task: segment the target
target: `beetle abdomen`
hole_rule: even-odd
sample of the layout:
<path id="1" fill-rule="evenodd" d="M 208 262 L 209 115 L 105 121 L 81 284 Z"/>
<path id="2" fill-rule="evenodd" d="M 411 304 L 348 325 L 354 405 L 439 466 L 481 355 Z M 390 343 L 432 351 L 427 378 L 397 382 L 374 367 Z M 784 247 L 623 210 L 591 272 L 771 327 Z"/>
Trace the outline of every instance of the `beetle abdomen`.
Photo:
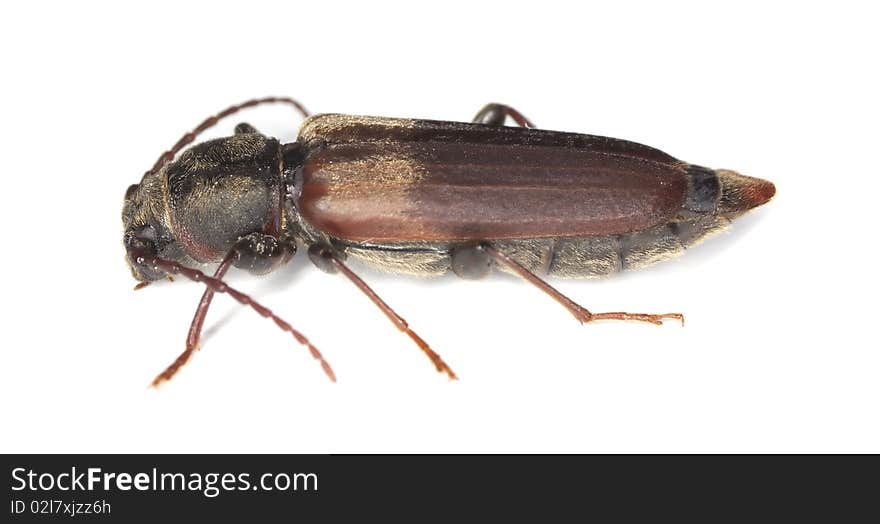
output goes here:
<path id="1" fill-rule="evenodd" d="M 761 179 L 745 176 L 731 170 L 714 170 L 692 164 L 687 167 L 687 180 L 688 188 L 681 216 L 716 214 L 724 214 L 731 218 L 735 215 L 759 206 L 770 200 L 775 195 L 775 186 L 771 182 Z"/>
<path id="2" fill-rule="evenodd" d="M 688 192 L 678 217 L 660 225 L 624 234 L 574 237 L 494 240 L 493 244 L 526 268 L 538 274 L 566 278 L 591 278 L 608 276 L 621 271 L 639 269 L 679 256 L 692 247 L 727 228 L 736 216 L 769 200 L 776 191 L 772 183 L 725 170 L 713 170 L 697 166 L 688 166 Z M 453 243 L 420 242 L 361 245 L 352 245 L 346 250 L 350 255 L 366 263 L 388 271 L 421 275 L 439 275 L 450 271 Z"/>
<path id="3" fill-rule="evenodd" d="M 775 185 L 765 180 L 745 176 L 729 170 L 713 170 L 691 164 L 688 169 L 688 190 L 679 218 L 660 225 L 626 234 L 572 238 L 563 238 L 526 242 L 505 242 L 497 246 L 521 264 L 535 272 L 558 277 L 577 278 L 603 277 L 625 270 L 640 269 L 681 255 L 688 249 L 726 229 L 733 219 L 745 212 L 769 201 L 775 195 Z"/>
<path id="4" fill-rule="evenodd" d="M 704 167 L 691 164 L 686 168 L 686 178 L 688 187 L 686 197 L 682 206 L 682 216 L 707 214 L 715 211 L 721 195 L 721 189 L 718 177 L 715 171 Z"/>
<path id="5" fill-rule="evenodd" d="M 745 176 L 729 170 L 716 170 L 690 165 L 687 170 L 688 178 L 688 192 L 678 219 L 651 228 L 620 235 L 551 239 L 545 242 L 533 242 L 508 243 L 498 246 L 519 262 L 533 271 L 559 277 L 579 278 L 602 277 L 624 270 L 640 269 L 681 255 L 688 249 L 726 229 L 735 217 L 770 200 L 775 195 L 775 185 L 765 180 Z"/>
<path id="6" fill-rule="evenodd" d="M 715 171 L 720 184 L 721 192 L 717 207 L 715 212 L 733 218 L 749 210 L 768 202 L 775 194 L 775 184 L 766 180 L 745 176 L 730 170 L 719 169 Z"/>
<path id="7" fill-rule="evenodd" d="M 720 215 L 668 223 L 641 231 L 622 235 L 598 236 L 551 239 L 518 239 L 493 241 L 493 245 L 528 269 L 538 274 L 566 278 L 593 278 L 609 276 L 620 271 L 642 268 L 683 254 L 686 249 L 725 229 L 731 221 Z M 406 244 L 394 243 L 390 244 L 352 244 L 345 246 L 346 253 L 359 261 L 385 271 L 423 276 L 438 276 L 451 271 L 453 243 L 420 243 Z"/>
<path id="8" fill-rule="evenodd" d="M 562 278 L 592 278 L 608 276 L 621 271 L 639 269 L 682 255 L 689 248 L 723 230 L 731 223 L 725 216 L 707 216 L 676 222 L 672 222 L 629 234 L 591 237 L 551 239 L 546 241 L 496 243 L 497 247 L 534 272 Z"/>

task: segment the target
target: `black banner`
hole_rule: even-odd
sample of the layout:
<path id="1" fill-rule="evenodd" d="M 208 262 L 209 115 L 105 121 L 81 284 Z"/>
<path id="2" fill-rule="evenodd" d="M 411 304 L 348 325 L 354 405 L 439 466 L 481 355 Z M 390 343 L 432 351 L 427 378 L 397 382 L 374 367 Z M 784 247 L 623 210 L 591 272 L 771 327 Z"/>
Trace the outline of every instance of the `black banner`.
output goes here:
<path id="1" fill-rule="evenodd" d="M 806 512 L 813 517 L 824 515 L 839 521 L 841 517 L 878 513 L 870 504 L 878 493 L 877 456 L 473 456 L 157 455 L 3 455 L 2 459 L 7 499 L 4 510 L 10 522 L 30 522 L 66 519 L 130 522 L 173 522 L 188 518 L 273 522 L 304 518 L 335 522 L 347 518 L 416 521 L 422 518 L 464 520 L 509 518 L 562 521 L 605 515 L 621 519 L 695 516 L 702 517 L 788 518 Z"/>

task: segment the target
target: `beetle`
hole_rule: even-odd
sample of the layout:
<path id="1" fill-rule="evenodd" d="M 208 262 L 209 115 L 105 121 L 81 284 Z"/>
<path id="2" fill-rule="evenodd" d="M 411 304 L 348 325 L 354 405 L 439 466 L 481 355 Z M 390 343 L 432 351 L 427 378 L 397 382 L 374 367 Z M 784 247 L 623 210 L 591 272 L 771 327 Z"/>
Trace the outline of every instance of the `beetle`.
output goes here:
<path id="1" fill-rule="evenodd" d="M 439 275 L 450 271 L 467 280 L 485 277 L 495 267 L 521 277 L 554 298 L 582 323 L 600 320 L 627 320 L 659 324 L 668 318 L 685 323 L 680 313 L 591 312 L 546 283 L 540 275 L 579 278 L 606 276 L 672 258 L 727 227 L 733 219 L 773 198 L 776 187 L 769 181 L 682 162 L 659 150 L 629 141 L 598 136 L 536 129 L 524 115 L 508 105 L 487 104 L 470 123 L 330 114 L 311 115 L 297 100 L 284 97 L 268 97 L 240 103 L 206 119 L 169 149 L 125 194 L 122 216 L 127 261 L 139 287 L 176 274 L 206 284 L 188 333 L 185 351 L 153 381 L 154 387 L 171 378 L 195 351 L 210 303 L 217 292 L 225 293 L 273 321 L 307 347 L 332 381 L 336 376 L 320 352 L 305 336 L 264 306 L 222 281 L 230 265 L 260 275 L 286 264 L 301 245 L 307 247 L 310 260 L 322 271 L 343 275 L 372 300 L 390 320 L 416 343 L 438 370 L 455 380 L 456 374 L 432 348 L 346 264 L 349 258 L 389 271 L 420 275 Z M 283 144 L 243 122 L 235 127 L 233 136 L 201 142 L 176 155 L 203 131 L 242 109 L 268 103 L 288 103 L 305 118 L 295 142 Z M 218 264 L 212 277 L 199 270 L 198 264 Z"/>

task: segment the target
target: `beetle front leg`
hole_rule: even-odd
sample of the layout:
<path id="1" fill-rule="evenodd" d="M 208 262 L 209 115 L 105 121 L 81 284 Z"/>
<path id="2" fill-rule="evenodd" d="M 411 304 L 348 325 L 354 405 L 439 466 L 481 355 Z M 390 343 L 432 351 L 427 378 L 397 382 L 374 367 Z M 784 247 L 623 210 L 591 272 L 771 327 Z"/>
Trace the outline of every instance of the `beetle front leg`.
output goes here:
<path id="1" fill-rule="evenodd" d="M 278 239 L 274 237 L 260 233 L 253 233 L 238 240 L 223 259 L 214 274 L 213 278 L 221 280 L 231 265 L 246 270 L 254 274 L 265 274 L 286 263 L 296 252 L 296 242 Z M 203 294 L 199 302 L 188 333 L 185 350 L 161 373 L 155 377 L 151 385 L 155 387 L 166 381 L 170 380 L 191 357 L 199 346 L 200 336 L 207 313 L 215 293 L 209 286 Z"/>
<path id="2" fill-rule="evenodd" d="M 476 254 L 482 254 L 486 258 L 490 258 L 498 264 L 502 265 L 509 269 L 550 296 L 568 310 L 579 322 L 584 323 L 599 320 L 616 320 L 644 322 L 662 326 L 664 319 L 671 319 L 680 321 L 683 327 L 685 321 L 683 315 L 679 313 L 650 314 L 644 313 L 612 312 L 594 313 L 570 299 L 539 277 L 511 258 L 488 243 L 481 243 L 472 248 Z M 467 258 L 480 258 L 476 255 L 471 255 Z M 453 269 L 455 269 L 455 258 L 453 258 Z M 464 256 L 462 253 L 457 256 Z"/>
<path id="3" fill-rule="evenodd" d="M 268 273 L 287 263 L 296 252 L 296 243 L 292 240 L 280 239 L 273 236 L 260 233 L 253 233 L 241 238 L 233 247 L 231 251 L 237 254 L 234 263 L 235 267 L 245 270 L 255 275 L 260 275 Z"/>
<path id="4" fill-rule="evenodd" d="M 536 127 L 530 120 L 517 110 L 507 105 L 495 103 L 489 103 L 479 111 L 472 121 L 474 123 L 482 124 L 495 127 L 500 127 L 504 125 L 508 116 L 514 120 L 519 127 L 530 128 Z"/>

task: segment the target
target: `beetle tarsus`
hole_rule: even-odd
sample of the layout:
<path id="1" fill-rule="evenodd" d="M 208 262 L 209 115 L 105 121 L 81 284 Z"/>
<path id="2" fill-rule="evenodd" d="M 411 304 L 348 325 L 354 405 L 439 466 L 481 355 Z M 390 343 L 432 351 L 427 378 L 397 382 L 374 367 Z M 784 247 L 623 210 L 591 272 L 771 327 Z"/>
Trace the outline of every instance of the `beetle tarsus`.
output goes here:
<path id="1" fill-rule="evenodd" d="M 446 374 L 450 380 L 457 380 L 458 378 L 454 372 L 436 352 L 432 350 L 426 342 L 407 326 L 401 329 L 403 331 L 417 344 L 433 363 L 438 372 Z"/>
<path id="2" fill-rule="evenodd" d="M 665 319 L 680 321 L 682 328 L 685 324 L 684 315 L 679 313 L 648 314 L 640 313 L 613 312 L 608 312 L 604 313 L 590 313 L 589 317 L 583 321 L 586 322 L 601 320 L 615 320 L 628 321 L 645 322 L 657 325 L 662 325 Z"/>
<path id="3" fill-rule="evenodd" d="M 164 383 L 171 380 L 171 379 L 190 359 L 196 348 L 187 347 L 187 349 L 177 357 L 173 363 L 169 365 L 166 369 L 154 378 L 150 385 L 153 388 L 157 388 Z"/>

